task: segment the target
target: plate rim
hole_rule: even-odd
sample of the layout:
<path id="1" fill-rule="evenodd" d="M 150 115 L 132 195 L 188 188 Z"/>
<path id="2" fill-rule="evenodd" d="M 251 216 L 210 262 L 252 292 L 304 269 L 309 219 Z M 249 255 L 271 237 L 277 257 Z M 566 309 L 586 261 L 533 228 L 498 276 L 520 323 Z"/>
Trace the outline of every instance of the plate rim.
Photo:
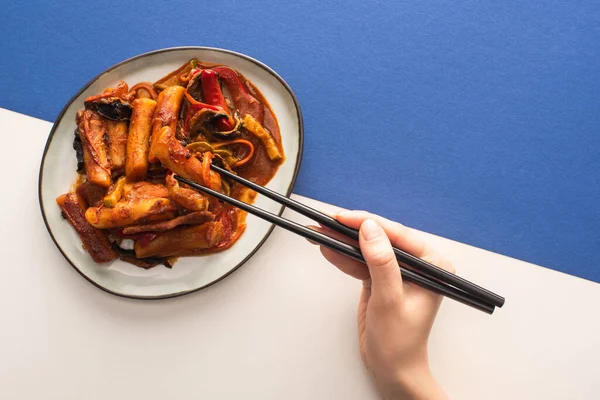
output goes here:
<path id="1" fill-rule="evenodd" d="M 103 286 L 84 274 L 68 256 L 58 242 L 53 233 L 48 222 L 42 199 L 42 184 L 44 167 L 49 147 L 56 132 L 57 125 L 63 117 L 67 110 L 86 89 L 103 76 L 126 63 L 157 54 L 185 50 L 203 50 L 214 51 L 240 57 L 255 64 L 273 76 L 280 82 L 290 95 L 294 103 L 298 120 L 299 132 L 298 154 L 293 176 L 285 195 L 290 196 L 296 181 L 302 161 L 304 146 L 304 127 L 301 107 L 295 94 L 287 82 L 274 70 L 264 63 L 248 55 L 231 50 L 207 46 L 178 46 L 154 50 L 134 56 L 114 64 L 91 79 L 75 93 L 65 105 L 54 121 L 44 148 L 38 175 L 38 200 L 44 224 L 52 240 L 64 258 L 79 275 L 96 287 L 109 294 L 124 298 L 140 300 L 158 300 L 178 297 L 200 291 L 221 281 L 236 271 L 250 259 L 264 244 L 276 226 L 272 224 L 260 242 L 251 250 L 249 254 L 227 273 L 216 279 L 206 284 L 194 289 L 173 293 L 161 295 L 143 296 L 120 293 Z M 281 216 L 286 207 L 282 207 L 277 214 Z"/>

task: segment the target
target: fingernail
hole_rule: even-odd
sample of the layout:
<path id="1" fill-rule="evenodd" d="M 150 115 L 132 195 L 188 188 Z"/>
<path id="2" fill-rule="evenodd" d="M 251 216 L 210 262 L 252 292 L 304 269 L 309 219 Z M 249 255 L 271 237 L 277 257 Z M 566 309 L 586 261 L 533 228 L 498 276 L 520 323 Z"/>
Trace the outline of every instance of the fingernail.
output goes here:
<path id="1" fill-rule="evenodd" d="M 361 224 L 360 231 L 365 240 L 372 240 L 384 234 L 383 230 L 375 221 L 371 219 L 367 219 Z"/>

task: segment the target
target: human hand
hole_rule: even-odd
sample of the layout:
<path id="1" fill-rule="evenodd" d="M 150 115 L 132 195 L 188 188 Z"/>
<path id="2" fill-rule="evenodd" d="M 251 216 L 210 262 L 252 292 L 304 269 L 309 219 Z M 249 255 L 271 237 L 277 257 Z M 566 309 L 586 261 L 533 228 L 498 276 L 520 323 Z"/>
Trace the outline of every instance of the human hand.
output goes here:
<path id="1" fill-rule="evenodd" d="M 397 223 L 363 211 L 350 211 L 337 214 L 336 219 L 343 224 L 356 229 L 360 228 L 359 245 L 367 265 L 348 258 L 328 248 L 320 247 L 325 258 L 345 273 L 361 280 L 363 284 L 358 310 L 358 331 L 360 352 L 364 363 L 372 375 L 381 395 L 387 400 L 406 399 L 447 399 L 446 395 L 431 374 L 428 361 L 427 345 L 430 331 L 443 297 L 413 284 L 402 281 L 400 270 L 392 249 L 392 245 L 426 261 L 454 273 L 452 264 L 430 247 L 411 229 Z M 336 234 L 326 228 L 318 228 L 332 236 Z"/>

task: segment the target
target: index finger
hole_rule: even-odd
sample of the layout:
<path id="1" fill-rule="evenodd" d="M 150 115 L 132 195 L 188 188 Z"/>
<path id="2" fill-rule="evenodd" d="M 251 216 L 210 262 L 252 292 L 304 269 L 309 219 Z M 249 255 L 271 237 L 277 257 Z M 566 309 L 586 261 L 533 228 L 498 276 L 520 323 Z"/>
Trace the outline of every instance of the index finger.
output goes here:
<path id="1" fill-rule="evenodd" d="M 376 220 L 384 230 L 393 246 L 397 247 L 419 258 L 426 256 L 427 247 L 426 242 L 411 229 L 401 224 L 371 213 L 364 211 L 347 211 L 337 214 L 335 217 L 338 221 L 345 225 L 354 229 L 359 229 L 361 225 L 365 220 L 370 219 Z"/>

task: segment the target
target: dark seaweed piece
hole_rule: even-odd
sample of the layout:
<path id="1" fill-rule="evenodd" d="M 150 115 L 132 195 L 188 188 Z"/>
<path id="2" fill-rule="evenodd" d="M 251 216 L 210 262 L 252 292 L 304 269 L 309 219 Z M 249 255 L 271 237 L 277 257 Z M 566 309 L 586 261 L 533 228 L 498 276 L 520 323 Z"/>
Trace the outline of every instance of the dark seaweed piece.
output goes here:
<path id="1" fill-rule="evenodd" d="M 124 101 L 119 98 L 104 98 L 94 101 L 86 102 L 85 107 L 90 110 L 96 112 L 107 119 L 115 121 L 119 121 L 130 120 L 132 112 L 132 107 L 129 103 Z"/>
<path id="2" fill-rule="evenodd" d="M 84 169 L 84 164 L 83 151 L 81 138 L 79 134 L 78 129 L 75 129 L 74 134 L 73 145 L 73 149 L 74 149 L 76 153 L 77 163 L 77 172 L 82 172 Z"/>
<path id="3" fill-rule="evenodd" d="M 196 100 L 203 103 L 204 99 L 201 83 L 201 73 L 196 73 L 189 82 L 187 87 L 186 89 L 189 94 Z"/>
<path id="4" fill-rule="evenodd" d="M 158 257 L 137 258 L 134 250 L 124 249 L 120 247 L 116 242 L 112 242 L 111 247 L 118 255 L 121 260 L 131 263 L 137 266 L 145 269 L 149 269 L 161 264 L 170 269 L 172 268 L 172 265 L 168 258 Z"/>
<path id="5" fill-rule="evenodd" d="M 211 132 L 211 134 L 214 138 L 222 140 L 229 140 L 234 139 L 240 136 L 241 134 L 240 130 L 241 126 L 241 120 L 235 118 L 235 124 L 234 128 L 229 131 L 220 131 L 215 129 L 215 130 Z"/>
<path id="6" fill-rule="evenodd" d="M 234 128 L 229 131 L 218 131 L 216 128 L 215 123 L 218 119 L 227 118 L 227 114 L 221 111 L 211 110 L 213 109 L 204 108 L 195 113 L 193 117 L 190 119 L 189 124 L 190 137 L 193 141 L 197 141 L 198 136 L 201 135 L 208 137 L 212 137 L 223 140 L 228 140 L 236 138 L 240 136 L 240 131 L 241 123 L 239 119 L 236 119 Z"/>

